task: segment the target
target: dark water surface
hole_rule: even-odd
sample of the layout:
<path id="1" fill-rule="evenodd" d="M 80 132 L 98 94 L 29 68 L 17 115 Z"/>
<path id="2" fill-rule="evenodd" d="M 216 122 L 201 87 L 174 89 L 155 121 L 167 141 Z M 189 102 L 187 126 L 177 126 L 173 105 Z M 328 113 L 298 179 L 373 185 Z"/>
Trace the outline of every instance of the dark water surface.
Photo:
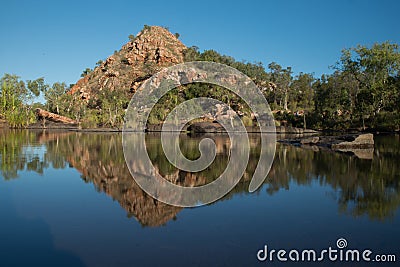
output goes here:
<path id="1" fill-rule="evenodd" d="M 1 178 L 0 183 L 0 266 L 292 266 L 293 262 L 282 263 L 277 260 L 261 262 L 257 260 L 257 252 L 266 245 L 271 249 L 299 250 L 312 249 L 319 251 L 331 247 L 337 249 L 336 242 L 340 237 L 347 240 L 347 248 L 363 250 L 370 249 L 374 254 L 396 254 L 397 263 L 336 262 L 324 261 L 321 266 L 398 266 L 400 259 L 400 139 L 398 135 L 375 136 L 376 145 L 371 159 L 363 159 L 352 155 L 306 149 L 278 144 L 274 163 L 266 181 L 259 190 L 251 194 L 247 189 L 259 156 L 259 140 L 255 135 L 251 140 L 251 155 L 247 170 L 241 182 L 224 198 L 207 206 L 185 209 L 166 205 L 151 198 L 136 185 L 125 164 L 121 142 L 121 134 L 58 132 L 2 131 L 0 137 Z M 224 170 L 229 156 L 229 140 L 222 136 L 216 136 L 217 152 L 216 161 L 206 170 L 197 174 L 185 173 L 173 168 L 163 155 L 159 136 L 147 135 L 147 150 L 154 164 L 168 180 L 187 186 L 196 186 L 210 182 Z M 189 158 L 199 157 L 197 146 L 200 139 L 184 137 L 181 144 L 182 150 Z M 319 263 L 302 263 L 306 266 Z"/>

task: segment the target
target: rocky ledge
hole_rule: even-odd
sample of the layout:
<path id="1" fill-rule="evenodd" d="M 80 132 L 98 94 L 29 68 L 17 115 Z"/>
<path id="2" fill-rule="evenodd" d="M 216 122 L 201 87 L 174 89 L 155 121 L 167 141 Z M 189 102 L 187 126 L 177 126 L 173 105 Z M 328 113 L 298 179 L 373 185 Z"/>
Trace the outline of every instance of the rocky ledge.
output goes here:
<path id="1" fill-rule="evenodd" d="M 314 150 L 325 149 L 330 149 L 334 151 L 354 154 L 356 156 L 360 158 L 367 159 L 372 159 L 373 155 L 374 147 L 374 138 L 373 134 L 367 133 L 369 134 L 357 134 L 337 136 L 315 136 L 302 138 L 290 139 L 283 139 L 278 142 L 299 146 L 306 148 L 313 148 Z"/>
<path id="2" fill-rule="evenodd" d="M 49 129 L 78 129 L 80 124 L 76 121 L 67 117 L 63 116 L 38 108 L 35 111 L 35 113 L 37 118 L 37 122 L 28 126 L 27 128 L 32 129 L 38 129 L 36 128 L 42 129 L 44 128 Z"/>
<path id="3" fill-rule="evenodd" d="M 223 133 L 227 132 L 225 130 L 219 123 L 215 122 L 196 122 L 188 126 L 187 130 L 191 132 L 198 133 Z M 315 134 L 319 132 L 310 129 L 294 128 L 296 127 L 286 126 L 277 126 L 276 129 L 276 133 L 293 134 Z M 246 129 L 248 133 L 259 133 L 260 131 L 258 127 L 254 126 L 246 126 Z"/>

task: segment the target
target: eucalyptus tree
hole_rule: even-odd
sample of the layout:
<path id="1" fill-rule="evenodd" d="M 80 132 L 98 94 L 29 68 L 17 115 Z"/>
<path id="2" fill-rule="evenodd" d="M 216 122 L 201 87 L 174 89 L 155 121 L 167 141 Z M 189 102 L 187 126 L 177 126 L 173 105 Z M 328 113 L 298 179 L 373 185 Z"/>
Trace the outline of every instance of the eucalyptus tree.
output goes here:
<path id="1" fill-rule="evenodd" d="M 336 68 L 344 73 L 351 75 L 356 82 L 356 85 L 353 94 L 355 97 L 352 104 L 356 106 L 357 113 L 363 121 L 364 115 L 369 118 L 374 122 L 377 116 L 381 111 L 390 107 L 392 101 L 398 97 L 398 92 L 396 84 L 396 80 L 399 76 L 400 66 L 400 53 L 398 44 L 387 42 L 383 43 L 375 43 L 371 48 L 360 45 L 354 48 L 346 49 L 342 50 L 342 55 L 339 62 L 337 63 Z"/>

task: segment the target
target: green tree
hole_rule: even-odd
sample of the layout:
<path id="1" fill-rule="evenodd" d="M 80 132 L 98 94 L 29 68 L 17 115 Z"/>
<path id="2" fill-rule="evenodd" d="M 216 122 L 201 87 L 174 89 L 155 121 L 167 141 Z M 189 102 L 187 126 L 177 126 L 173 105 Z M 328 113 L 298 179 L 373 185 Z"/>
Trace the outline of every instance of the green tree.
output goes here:
<path id="1" fill-rule="evenodd" d="M 343 73 L 337 71 L 331 75 L 324 75 L 318 80 L 313 85 L 315 92 L 314 98 L 315 106 L 315 113 L 319 122 L 319 126 L 331 129 L 346 128 L 350 126 L 344 124 L 348 119 L 345 115 L 351 113 L 349 99 L 348 88 L 345 83 Z"/>
<path id="2" fill-rule="evenodd" d="M 188 48 L 183 52 L 184 54 L 184 60 L 185 62 L 189 62 L 198 60 L 200 56 L 199 49 L 197 46 L 192 46 Z"/>
<path id="3" fill-rule="evenodd" d="M 358 110 L 360 119 L 364 120 L 364 116 L 371 118 L 373 126 L 379 113 L 389 107 L 391 100 L 397 97 L 396 90 L 393 90 L 393 83 L 399 75 L 400 65 L 400 53 L 398 45 L 388 42 L 374 44 L 371 48 L 359 45 L 355 48 L 345 49 L 342 51 L 342 55 L 336 67 L 339 70 L 352 76 L 357 82 L 354 101 L 359 106 Z"/>
<path id="4" fill-rule="evenodd" d="M 273 62 L 268 65 L 269 70 L 270 68 L 270 73 L 271 81 L 277 86 L 273 89 L 274 96 L 273 98 L 275 106 L 277 106 L 281 109 L 288 111 L 288 106 L 290 90 L 290 86 L 293 79 L 292 74 L 293 73 L 291 67 L 284 69 L 278 64 Z"/>
<path id="5" fill-rule="evenodd" d="M 304 73 L 300 72 L 295 78 L 290 86 L 290 90 L 292 93 L 292 100 L 290 103 L 290 108 L 293 110 L 297 109 L 301 109 L 311 111 L 314 106 L 314 96 L 313 83 L 316 81 L 312 74 Z"/>
<path id="6" fill-rule="evenodd" d="M 86 76 L 92 72 L 94 71 L 90 68 L 87 68 L 82 72 L 81 77 L 85 77 Z"/>
<path id="7" fill-rule="evenodd" d="M 135 36 L 131 34 L 128 36 L 128 37 L 131 43 L 132 42 L 135 40 Z"/>
<path id="8" fill-rule="evenodd" d="M 18 127 L 25 126 L 33 120 L 34 116 L 32 112 L 31 107 L 28 102 L 32 101 L 33 97 L 38 95 L 38 88 L 31 85 L 34 84 L 30 81 L 28 81 L 28 89 L 24 83 L 18 75 L 5 74 L 0 80 L 1 89 L 0 94 L 1 101 L 0 110 L 0 116 L 6 120 L 13 127 Z M 40 83 L 41 79 L 39 79 L 38 83 Z"/>
<path id="9" fill-rule="evenodd" d="M 103 64 L 103 60 L 100 60 L 96 62 L 96 67 L 98 67 L 102 65 Z"/>
<path id="10" fill-rule="evenodd" d="M 44 92 L 44 97 L 46 101 L 47 109 L 48 107 L 49 111 L 54 112 L 58 114 L 60 114 L 60 107 L 62 103 L 61 101 L 62 97 L 66 92 L 67 91 L 67 87 L 65 83 L 56 82 Z"/>
<path id="11" fill-rule="evenodd" d="M 96 100 L 99 113 L 99 122 L 101 126 L 116 127 L 118 128 L 121 127 L 125 113 L 125 109 L 127 108 L 129 102 L 129 98 L 125 92 L 116 90 L 111 90 L 109 91 L 103 91 L 98 100 Z"/>

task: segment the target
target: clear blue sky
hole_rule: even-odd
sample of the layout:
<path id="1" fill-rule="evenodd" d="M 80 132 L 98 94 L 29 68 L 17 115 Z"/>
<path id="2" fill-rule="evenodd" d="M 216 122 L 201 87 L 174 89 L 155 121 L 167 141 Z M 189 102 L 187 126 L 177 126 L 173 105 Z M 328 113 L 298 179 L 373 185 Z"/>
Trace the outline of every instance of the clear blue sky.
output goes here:
<path id="1" fill-rule="evenodd" d="M 3 1 L 1 6 L 0 25 L 0 75 L 11 73 L 21 76 L 23 80 L 36 78 L 44 76 L 47 82 L 64 81 L 68 84 L 76 82 L 86 67 L 93 67 L 99 59 L 104 59 L 128 41 L 128 35 L 138 33 L 144 24 L 167 26 L 173 33 L 178 32 L 183 43 L 188 46 L 197 45 L 201 50 L 214 49 L 221 53 L 232 56 L 238 60 L 261 61 L 265 66 L 274 61 L 285 67 L 292 66 L 294 72 L 314 72 L 317 76 L 332 72 L 328 67 L 339 59 L 341 50 L 359 44 L 371 45 L 375 42 L 390 41 L 400 43 L 400 1 L 392 0 L 303 1 L 268 0 L 264 1 L 142 1 L 41 1 Z"/>

